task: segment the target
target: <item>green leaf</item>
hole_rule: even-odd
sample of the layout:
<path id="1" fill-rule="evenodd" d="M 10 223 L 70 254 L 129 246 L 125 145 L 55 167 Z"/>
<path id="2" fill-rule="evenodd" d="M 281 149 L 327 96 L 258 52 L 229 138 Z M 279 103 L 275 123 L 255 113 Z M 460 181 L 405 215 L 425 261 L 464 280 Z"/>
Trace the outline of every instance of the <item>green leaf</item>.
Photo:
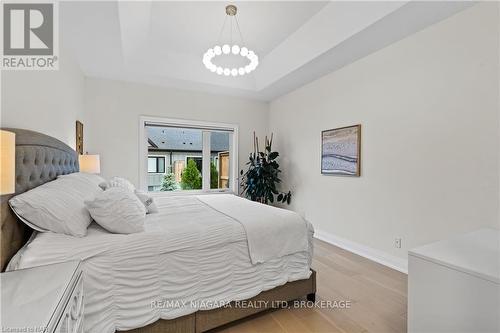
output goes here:
<path id="1" fill-rule="evenodd" d="M 268 156 L 270 160 L 272 160 L 276 159 L 279 155 L 279 153 L 277 152 L 270 152 Z"/>
<path id="2" fill-rule="evenodd" d="M 241 170 L 240 174 L 242 178 L 241 182 L 242 192 L 246 197 L 252 200 L 266 203 L 283 202 L 281 203 L 290 202 L 291 192 L 280 192 L 278 188 L 281 180 L 278 176 L 281 173 L 280 166 L 277 162 L 279 156 L 279 152 L 273 152 L 271 146 L 271 142 L 266 140 L 264 152 L 258 151 L 250 153 L 247 163 L 247 171 Z"/>

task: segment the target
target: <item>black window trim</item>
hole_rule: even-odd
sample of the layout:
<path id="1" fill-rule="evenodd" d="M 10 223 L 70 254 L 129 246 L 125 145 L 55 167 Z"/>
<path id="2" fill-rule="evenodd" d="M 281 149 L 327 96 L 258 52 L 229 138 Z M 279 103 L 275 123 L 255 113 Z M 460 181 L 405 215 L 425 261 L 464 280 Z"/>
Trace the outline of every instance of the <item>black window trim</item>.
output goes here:
<path id="1" fill-rule="evenodd" d="M 165 171 L 166 161 L 165 156 L 148 156 L 148 161 L 150 157 L 151 158 L 154 158 L 156 161 L 156 165 L 155 172 L 150 172 L 148 169 L 148 173 L 165 173 Z M 157 171 L 159 170 L 159 159 L 163 159 L 163 171 L 161 172 Z"/>

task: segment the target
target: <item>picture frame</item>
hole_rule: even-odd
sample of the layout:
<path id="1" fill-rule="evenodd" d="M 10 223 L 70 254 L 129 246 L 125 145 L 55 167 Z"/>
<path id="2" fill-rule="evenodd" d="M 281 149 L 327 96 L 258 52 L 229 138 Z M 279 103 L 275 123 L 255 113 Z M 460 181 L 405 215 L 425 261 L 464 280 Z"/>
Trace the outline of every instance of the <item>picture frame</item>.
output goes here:
<path id="1" fill-rule="evenodd" d="M 361 124 L 349 126 L 325 130 L 321 132 L 321 174 L 326 175 L 353 176 L 360 177 L 361 173 Z"/>
<path id="2" fill-rule="evenodd" d="M 77 154 L 82 155 L 83 153 L 83 123 L 77 120 L 76 123 L 76 144 L 75 149 L 77 153 Z"/>

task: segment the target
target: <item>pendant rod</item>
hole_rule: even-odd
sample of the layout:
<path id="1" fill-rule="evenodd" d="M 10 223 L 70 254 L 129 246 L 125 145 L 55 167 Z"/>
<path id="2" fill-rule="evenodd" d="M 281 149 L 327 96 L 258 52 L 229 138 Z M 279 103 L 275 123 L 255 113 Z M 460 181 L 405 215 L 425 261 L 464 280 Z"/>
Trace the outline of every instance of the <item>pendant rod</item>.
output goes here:
<path id="1" fill-rule="evenodd" d="M 224 20 L 223 24 L 219 33 L 219 35 L 217 41 L 219 44 L 221 41 L 221 37 L 223 33 L 226 23 L 227 19 L 228 16 L 226 16 Z"/>
<path id="2" fill-rule="evenodd" d="M 236 26 L 239 34 L 240 36 L 241 43 L 242 45 L 246 44 L 244 42 L 243 36 L 241 32 L 237 18 L 235 17 Z"/>

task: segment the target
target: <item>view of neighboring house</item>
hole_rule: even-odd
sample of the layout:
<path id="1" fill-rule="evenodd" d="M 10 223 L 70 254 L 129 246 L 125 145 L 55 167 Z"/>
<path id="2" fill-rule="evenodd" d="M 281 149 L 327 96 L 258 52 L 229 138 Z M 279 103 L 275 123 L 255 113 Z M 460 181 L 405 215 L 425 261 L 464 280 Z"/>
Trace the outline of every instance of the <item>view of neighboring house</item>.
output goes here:
<path id="1" fill-rule="evenodd" d="M 201 189 L 201 177 L 203 169 L 202 159 L 203 137 L 203 130 L 199 129 L 157 126 L 147 125 L 146 129 L 148 136 L 148 191 L 169 191 L 187 189 Z M 229 188 L 229 151 L 230 133 L 210 131 L 210 177 L 211 188 Z M 191 167 L 189 177 L 183 174 L 188 166 Z"/>

